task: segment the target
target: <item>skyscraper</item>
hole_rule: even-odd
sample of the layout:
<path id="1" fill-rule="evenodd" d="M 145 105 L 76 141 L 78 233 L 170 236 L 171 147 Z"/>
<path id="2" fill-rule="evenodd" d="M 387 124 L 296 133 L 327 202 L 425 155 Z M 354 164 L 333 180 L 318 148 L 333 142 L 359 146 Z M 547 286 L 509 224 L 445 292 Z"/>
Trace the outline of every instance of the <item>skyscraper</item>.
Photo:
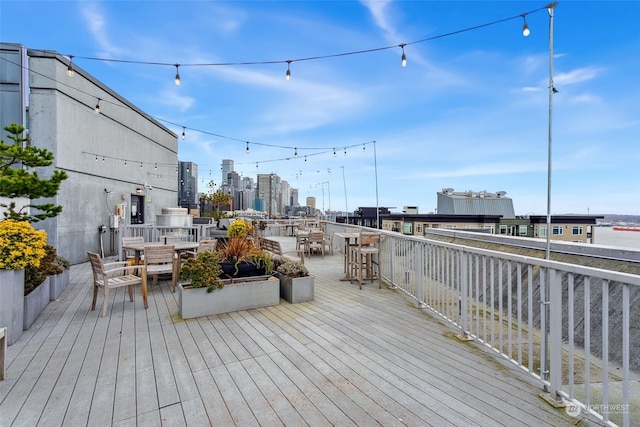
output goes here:
<path id="1" fill-rule="evenodd" d="M 221 169 L 221 179 L 222 183 L 227 184 L 228 182 L 228 175 L 229 173 L 234 171 L 234 161 L 231 159 L 224 159 L 222 160 Z"/>

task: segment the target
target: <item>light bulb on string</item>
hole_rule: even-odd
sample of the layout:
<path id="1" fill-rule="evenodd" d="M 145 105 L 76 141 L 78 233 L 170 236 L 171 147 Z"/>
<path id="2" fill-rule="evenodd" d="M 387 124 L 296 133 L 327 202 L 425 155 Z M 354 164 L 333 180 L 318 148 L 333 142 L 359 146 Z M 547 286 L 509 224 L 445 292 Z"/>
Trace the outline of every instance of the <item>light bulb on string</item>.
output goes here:
<path id="1" fill-rule="evenodd" d="M 363 153 L 366 149 L 366 146 L 367 145 L 363 144 Z"/>
<path id="2" fill-rule="evenodd" d="M 336 151 L 334 147 L 333 152 L 333 157 L 336 157 Z"/>
<path id="3" fill-rule="evenodd" d="M 186 129 L 187 128 L 183 127 L 183 131 L 181 135 L 181 139 L 184 140 L 186 136 Z"/>
<path id="4" fill-rule="evenodd" d="M 154 170 L 158 171 L 157 170 L 157 163 L 155 163 L 154 166 Z"/>
<path id="5" fill-rule="evenodd" d="M 258 169 L 258 162 L 256 162 L 256 169 Z"/>
<path id="6" fill-rule="evenodd" d="M 181 82 L 180 76 L 179 73 L 179 68 L 180 64 L 174 64 L 176 68 L 176 72 L 175 79 L 174 81 L 176 86 L 180 86 Z"/>
<path id="7" fill-rule="evenodd" d="M 304 159 L 305 164 L 307 161 L 307 157 L 305 154 Z"/>
<path id="8" fill-rule="evenodd" d="M 72 62 L 73 55 L 69 55 L 69 63 L 67 69 L 67 73 L 68 77 L 73 77 L 74 75 L 74 71 L 73 67 Z"/>
<path id="9" fill-rule="evenodd" d="M 97 98 L 97 102 L 95 107 L 94 108 L 94 112 L 97 114 L 101 113 L 100 112 L 100 106 L 99 104 L 101 99 L 99 98 Z"/>
<path id="10" fill-rule="evenodd" d="M 143 163 L 141 161 L 140 163 L 140 169 L 144 168 L 143 167 Z"/>
<path id="11" fill-rule="evenodd" d="M 96 154 L 95 161 L 97 162 L 98 161 L 98 157 Z"/>
<path id="12" fill-rule="evenodd" d="M 249 143 L 247 140 L 246 145 L 246 151 L 245 149 L 246 154 L 249 154 L 250 150 L 249 147 Z"/>
<path id="13" fill-rule="evenodd" d="M 294 148 L 294 157 L 297 158 L 298 156 L 297 148 Z"/>
<path id="14" fill-rule="evenodd" d="M 344 149 L 344 155 L 346 158 L 347 155 L 346 146 Z"/>
<path id="15" fill-rule="evenodd" d="M 407 64 L 407 60 L 406 55 L 404 51 L 404 46 L 407 46 L 404 43 L 399 45 L 400 46 L 402 50 L 401 63 L 402 67 L 405 68 Z"/>
<path id="16" fill-rule="evenodd" d="M 127 162 L 125 159 L 124 163 L 124 167 L 127 167 Z"/>
<path id="17" fill-rule="evenodd" d="M 526 15 L 524 14 L 520 15 L 523 17 L 524 24 L 523 25 L 523 29 L 522 33 L 524 37 L 528 37 L 529 36 L 531 32 L 526 21 Z"/>
<path id="18" fill-rule="evenodd" d="M 287 60 L 287 69 L 285 78 L 287 82 L 290 80 L 291 76 L 290 68 L 291 60 Z"/>

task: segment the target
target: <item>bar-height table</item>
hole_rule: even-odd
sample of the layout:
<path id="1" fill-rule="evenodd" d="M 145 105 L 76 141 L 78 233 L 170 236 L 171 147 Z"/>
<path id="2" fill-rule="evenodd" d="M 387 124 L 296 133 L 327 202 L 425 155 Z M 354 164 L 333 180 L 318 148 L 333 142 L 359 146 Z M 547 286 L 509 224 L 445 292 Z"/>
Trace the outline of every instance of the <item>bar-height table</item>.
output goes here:
<path id="1" fill-rule="evenodd" d="M 350 232 L 337 232 L 333 235 L 338 237 L 343 238 L 345 242 L 344 249 L 344 268 L 345 276 L 340 279 L 342 281 L 351 281 L 350 256 L 350 251 L 349 249 L 352 239 L 354 243 L 356 243 L 360 233 Z"/>

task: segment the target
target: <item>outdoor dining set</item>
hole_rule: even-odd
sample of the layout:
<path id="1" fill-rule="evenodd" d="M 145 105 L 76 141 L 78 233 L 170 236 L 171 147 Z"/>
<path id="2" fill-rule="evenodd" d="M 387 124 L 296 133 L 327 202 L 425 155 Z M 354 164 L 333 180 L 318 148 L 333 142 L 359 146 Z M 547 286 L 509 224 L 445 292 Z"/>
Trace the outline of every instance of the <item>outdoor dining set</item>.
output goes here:
<path id="1" fill-rule="evenodd" d="M 92 267 L 94 287 L 92 309 L 95 309 L 98 293 L 102 290 L 103 298 L 101 313 L 102 318 L 106 315 L 108 298 L 110 289 L 127 286 L 130 300 L 133 301 L 133 286 L 141 284 L 144 307 L 148 308 L 147 297 L 147 279 L 149 275 L 156 286 L 159 274 L 170 275 L 172 291 L 176 290 L 181 261 L 189 257 L 195 257 L 199 251 L 209 251 L 216 250 L 217 240 L 203 240 L 197 242 L 180 240 L 180 237 L 164 236 L 158 242 L 147 242 L 141 237 L 122 237 L 122 255 L 120 261 L 106 263 L 98 254 L 89 252 L 88 256 Z M 301 254 L 301 259 L 334 254 L 334 237 L 344 240 L 344 247 L 339 248 L 344 257 L 344 276 L 339 280 L 351 282 L 357 281 L 360 289 L 365 281 L 377 281 L 381 284 L 379 257 L 380 251 L 381 233 L 364 231 L 355 227 L 346 227 L 341 232 L 327 231 L 326 223 L 303 223 L 297 226 L 293 230 L 297 252 Z"/>

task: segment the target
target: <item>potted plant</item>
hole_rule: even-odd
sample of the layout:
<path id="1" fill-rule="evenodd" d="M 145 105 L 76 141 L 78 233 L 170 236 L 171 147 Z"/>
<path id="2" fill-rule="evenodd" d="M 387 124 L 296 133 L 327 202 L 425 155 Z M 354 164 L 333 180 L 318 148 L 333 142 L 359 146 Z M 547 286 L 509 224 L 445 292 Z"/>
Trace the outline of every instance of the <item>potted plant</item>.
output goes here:
<path id="1" fill-rule="evenodd" d="M 274 268 L 276 277 L 278 277 L 280 282 L 280 296 L 291 303 L 299 303 L 314 300 L 314 276 L 311 276 L 306 266 L 300 262 L 286 258 L 276 256 L 274 259 Z"/>
<path id="2" fill-rule="evenodd" d="M 44 250 L 44 256 L 42 257 L 38 266 L 30 265 L 25 268 L 24 295 L 24 329 L 28 329 L 33 323 L 48 304 L 50 300 L 51 290 L 51 282 L 50 278 L 63 271 L 56 262 L 57 253 L 55 248 L 49 245 L 45 245 Z"/>
<path id="3" fill-rule="evenodd" d="M 244 234 L 248 230 L 241 225 L 235 228 L 230 228 L 230 238 L 222 248 L 213 252 L 199 252 L 195 258 L 188 259 L 180 269 L 180 279 L 186 281 L 179 284 L 179 311 L 183 319 L 274 305 L 279 304 L 279 279 L 264 273 L 271 273 L 273 264 L 269 255 L 257 247 L 249 236 Z M 241 265 L 253 267 L 253 273 L 241 272 Z M 225 263 L 231 266 L 231 270 L 224 273 Z"/>
<path id="4" fill-rule="evenodd" d="M 11 345 L 20 337 L 24 327 L 25 268 L 36 268 L 40 265 L 41 259 L 45 256 L 46 232 L 35 230 L 27 221 L 18 221 L 10 219 L 0 221 L 0 325 L 8 327 L 7 343 Z"/>
<path id="5" fill-rule="evenodd" d="M 224 275 L 223 278 L 236 279 L 234 278 L 266 275 L 271 274 L 273 267 L 271 257 L 258 246 L 251 235 L 253 231 L 252 227 L 244 220 L 236 220 L 230 226 L 227 233 L 228 237 L 227 241 L 223 243 L 218 251 L 220 255 L 220 260 Z"/>

